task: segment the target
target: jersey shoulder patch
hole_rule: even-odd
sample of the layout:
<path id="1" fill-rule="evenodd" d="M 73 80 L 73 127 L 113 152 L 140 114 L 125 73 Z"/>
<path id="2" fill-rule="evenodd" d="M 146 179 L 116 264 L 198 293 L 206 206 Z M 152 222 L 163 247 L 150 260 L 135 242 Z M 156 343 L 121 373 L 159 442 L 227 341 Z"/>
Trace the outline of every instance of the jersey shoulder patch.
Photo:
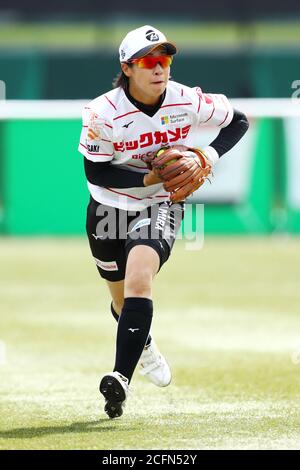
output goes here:
<path id="1" fill-rule="evenodd" d="M 85 108 L 86 111 L 89 111 L 89 113 L 95 113 L 101 118 L 107 121 L 112 122 L 117 112 L 121 102 L 123 101 L 125 94 L 123 90 L 119 88 L 116 88 L 105 93 L 96 98 L 89 103 Z"/>
<path id="2" fill-rule="evenodd" d="M 198 114 L 200 109 L 200 102 L 202 98 L 203 100 L 203 95 L 202 91 L 200 87 L 196 87 L 192 88 L 186 85 L 171 81 L 170 82 L 171 86 L 170 88 L 173 94 L 177 96 L 180 101 L 185 104 L 192 105 L 192 108 L 195 114 Z"/>

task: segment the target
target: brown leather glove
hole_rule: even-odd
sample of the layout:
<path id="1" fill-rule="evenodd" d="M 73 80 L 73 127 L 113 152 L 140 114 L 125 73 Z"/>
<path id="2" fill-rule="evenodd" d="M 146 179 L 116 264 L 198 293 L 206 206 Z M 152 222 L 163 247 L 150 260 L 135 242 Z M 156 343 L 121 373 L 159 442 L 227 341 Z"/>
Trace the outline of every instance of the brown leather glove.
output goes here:
<path id="1" fill-rule="evenodd" d="M 173 202 L 182 201 L 201 186 L 212 171 L 212 166 L 201 150 L 180 145 L 165 149 L 161 149 L 149 157 L 147 162 L 163 180 L 165 190 L 171 193 L 170 198 Z"/>
<path id="2" fill-rule="evenodd" d="M 182 157 L 184 151 L 188 150 L 188 147 L 181 145 L 177 145 L 170 147 L 163 147 L 152 153 L 143 157 L 143 161 L 147 164 L 148 169 L 152 170 L 153 168 L 158 169 L 160 173 L 164 166 L 177 159 Z"/>

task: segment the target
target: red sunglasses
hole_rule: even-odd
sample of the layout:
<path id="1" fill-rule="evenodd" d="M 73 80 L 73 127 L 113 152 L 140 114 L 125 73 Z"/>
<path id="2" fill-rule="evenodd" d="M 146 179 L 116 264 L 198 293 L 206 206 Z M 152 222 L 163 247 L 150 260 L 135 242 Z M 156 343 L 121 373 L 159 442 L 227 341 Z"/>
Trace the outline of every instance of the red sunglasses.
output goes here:
<path id="1" fill-rule="evenodd" d="M 148 55 L 148 56 L 143 57 L 130 60 L 129 62 L 132 63 L 136 64 L 139 68 L 146 68 L 151 69 L 155 67 L 158 63 L 164 68 L 166 68 L 170 66 L 173 60 L 173 57 L 169 55 L 156 56 L 152 56 Z"/>

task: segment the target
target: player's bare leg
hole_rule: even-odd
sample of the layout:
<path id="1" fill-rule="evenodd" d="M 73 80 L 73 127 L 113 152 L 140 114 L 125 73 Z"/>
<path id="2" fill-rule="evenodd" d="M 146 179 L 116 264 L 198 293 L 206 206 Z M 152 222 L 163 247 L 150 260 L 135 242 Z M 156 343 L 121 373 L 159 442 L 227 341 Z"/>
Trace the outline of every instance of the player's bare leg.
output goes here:
<path id="1" fill-rule="evenodd" d="M 106 399 L 105 410 L 109 417 L 113 418 L 121 416 L 127 396 L 129 383 L 139 359 L 143 374 L 158 386 L 165 386 L 169 384 L 171 379 L 170 369 L 153 340 L 145 347 L 152 320 L 152 281 L 159 268 L 160 261 L 157 253 L 153 248 L 143 245 L 137 245 L 131 249 L 128 256 L 124 286 L 124 305 L 118 326 L 116 360 L 113 372 L 104 376 L 100 384 L 100 390 Z M 109 282 L 109 288 L 116 305 L 122 300 L 121 290 L 122 282 L 114 283 Z"/>
<path id="2" fill-rule="evenodd" d="M 137 245 L 130 250 L 127 261 L 125 278 L 124 289 L 124 297 L 138 297 L 152 299 L 152 282 L 155 275 L 159 269 L 159 256 L 153 248 L 145 245 Z"/>
<path id="3" fill-rule="evenodd" d="M 105 410 L 109 417 L 113 418 L 121 416 L 123 412 L 123 408 L 127 397 L 128 386 L 138 361 L 143 353 L 147 356 L 145 360 L 156 362 L 152 369 L 161 367 L 160 356 L 154 342 L 145 349 L 144 348 L 150 329 L 152 318 L 152 281 L 159 268 L 160 259 L 158 255 L 154 249 L 148 246 L 139 245 L 132 248 L 129 253 L 127 263 L 124 287 L 124 304 L 118 325 L 116 359 L 114 372 L 104 376 L 100 384 L 100 391 L 104 396 L 106 401 Z"/>
<path id="4" fill-rule="evenodd" d="M 125 283 L 125 297 L 147 297 L 152 298 L 152 281 L 159 269 L 159 259 L 158 255 L 150 246 L 138 245 L 131 250 L 128 258 Z M 171 378 L 171 372 L 168 364 L 163 356 L 160 352 L 153 338 L 143 350 L 139 362 L 141 375 L 145 376 L 152 383 L 160 387 L 164 387 L 170 384 Z"/>
<path id="5" fill-rule="evenodd" d="M 106 281 L 112 298 L 113 309 L 118 316 L 120 315 L 123 307 L 124 301 L 124 280 L 120 280 L 122 281 L 116 281 L 114 282 L 110 281 Z"/>

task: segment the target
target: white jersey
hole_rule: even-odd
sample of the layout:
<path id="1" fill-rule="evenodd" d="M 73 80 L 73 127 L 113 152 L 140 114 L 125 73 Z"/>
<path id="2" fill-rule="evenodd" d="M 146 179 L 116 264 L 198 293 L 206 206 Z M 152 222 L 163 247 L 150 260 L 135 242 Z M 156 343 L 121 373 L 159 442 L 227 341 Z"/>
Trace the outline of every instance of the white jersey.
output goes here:
<path id="1" fill-rule="evenodd" d="M 157 150 L 163 146 L 180 144 L 193 147 L 199 132 L 199 127 L 205 123 L 221 128 L 226 127 L 231 122 L 233 114 L 232 106 L 224 95 L 203 93 L 199 87 L 192 88 L 169 80 L 166 91 L 166 95 L 162 105 L 152 118 L 139 110 L 130 102 L 122 88 L 116 88 L 98 97 L 89 103 L 83 110 L 83 125 L 79 147 L 79 152 L 93 162 L 110 162 L 120 168 L 144 174 L 149 171 L 142 159 L 146 155 Z M 88 182 L 88 188 L 94 200 L 104 204 L 126 210 L 140 211 L 153 204 L 169 200 L 169 193 L 164 190 L 161 183 L 145 187 L 122 188 L 106 187 L 99 187 Z"/>

